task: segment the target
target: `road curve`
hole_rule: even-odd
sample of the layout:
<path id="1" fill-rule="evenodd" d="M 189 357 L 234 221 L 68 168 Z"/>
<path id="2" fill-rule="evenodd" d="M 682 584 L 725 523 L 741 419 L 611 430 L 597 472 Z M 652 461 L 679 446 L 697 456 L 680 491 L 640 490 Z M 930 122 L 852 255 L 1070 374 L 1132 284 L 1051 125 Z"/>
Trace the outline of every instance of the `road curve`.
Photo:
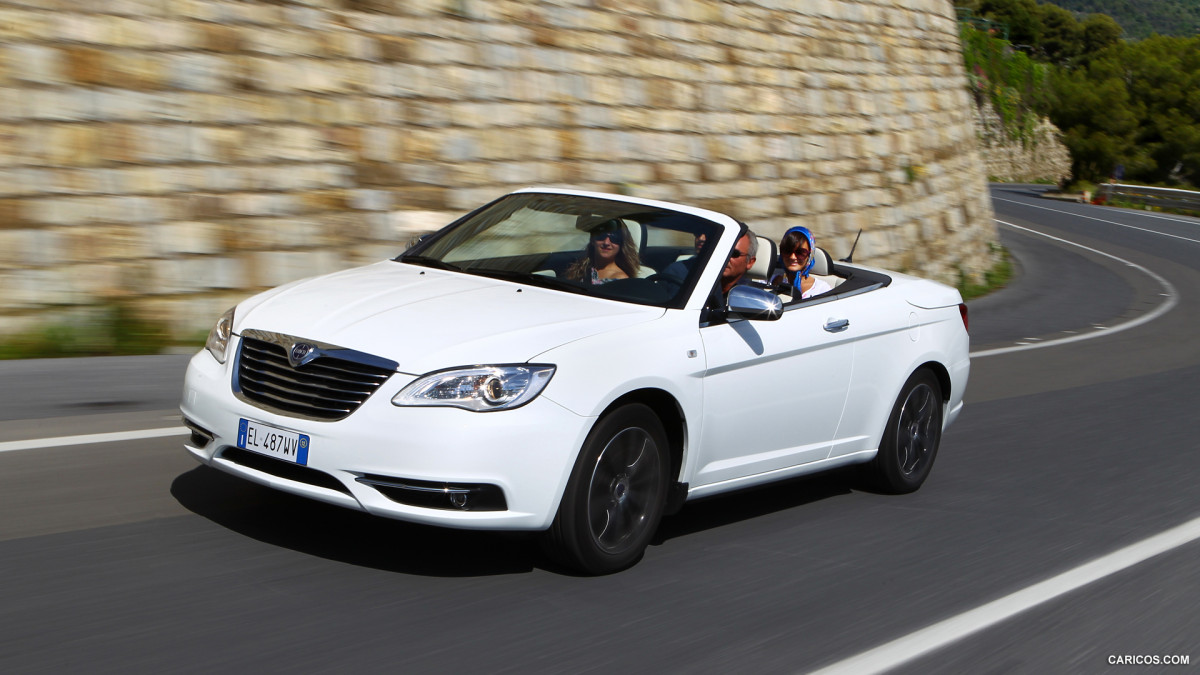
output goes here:
<path id="1" fill-rule="evenodd" d="M 1200 661 L 1200 573 L 1194 564 L 1200 545 L 1186 541 L 1008 616 L 992 615 L 974 632 L 931 640 L 921 629 L 947 624 L 1200 517 L 1194 405 L 1200 379 L 1200 341 L 1194 338 L 1200 307 L 1200 221 L 1041 199 L 1035 186 L 993 186 L 1002 241 L 1014 254 L 1020 276 L 1007 288 L 970 304 L 973 352 L 985 352 L 1093 333 L 1096 338 L 975 358 L 965 412 L 947 433 L 931 480 L 915 495 L 893 497 L 858 491 L 844 475 L 811 478 L 693 503 L 665 522 L 643 561 L 626 572 L 602 578 L 573 577 L 547 563 L 526 536 L 441 530 L 377 519 L 277 493 L 193 464 L 171 437 L 0 452 L 0 673 L 251 670 L 322 672 L 603 672 L 796 673 L 843 665 L 891 642 L 910 649 L 872 667 L 911 673 L 1102 671 L 1114 655 L 1188 655 Z M 185 356 L 0 364 L 0 442 L 172 426 Z M 1105 332 L 1158 311 L 1158 315 L 1124 330 Z"/>

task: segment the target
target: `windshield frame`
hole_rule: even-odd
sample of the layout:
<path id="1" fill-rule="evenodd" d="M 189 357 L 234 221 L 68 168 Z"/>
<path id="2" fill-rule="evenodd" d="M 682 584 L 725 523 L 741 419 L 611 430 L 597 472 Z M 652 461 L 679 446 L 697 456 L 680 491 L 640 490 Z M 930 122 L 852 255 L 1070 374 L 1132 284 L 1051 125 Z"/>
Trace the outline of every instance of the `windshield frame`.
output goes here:
<path id="1" fill-rule="evenodd" d="M 712 286 L 721 269 L 714 270 L 714 260 L 723 260 L 736 238 L 741 225 L 727 216 L 715 212 L 660 201 L 565 189 L 528 188 L 504 195 L 464 215 L 437 231 L 424 236 L 410 248 L 394 258 L 396 262 L 433 267 L 456 273 L 492 278 L 596 298 L 669 309 L 699 308 L 709 293 L 696 293 L 696 288 Z M 657 267 L 641 261 L 648 275 L 595 285 L 563 279 L 560 268 L 549 274 L 503 268 L 493 263 L 506 260 L 515 267 L 522 255 L 475 259 L 467 265 L 451 257 L 466 242 L 502 223 L 523 208 L 539 205 L 562 200 L 564 210 L 550 209 L 544 211 L 577 218 L 576 229 L 583 235 L 584 219 L 597 217 L 589 211 L 616 215 L 645 229 L 642 242 L 650 241 L 651 232 L 672 231 L 694 235 L 703 231 L 708 240 L 694 255 L 695 261 L 682 267 L 687 276 L 679 279 L 680 267 L 673 267 L 671 276 L 659 274 L 669 266 L 661 255 L 670 255 L 671 251 L 658 251 Z M 577 249 L 557 250 L 544 255 L 560 260 Z M 523 255 L 531 258 L 541 253 L 531 252 Z M 512 207 L 503 207 L 504 201 L 512 201 Z M 451 242 L 457 235 L 463 236 L 458 242 Z M 558 236 L 571 233 L 565 229 Z M 672 246 L 657 246 L 666 250 Z M 464 227 L 475 231 L 463 232 Z"/>

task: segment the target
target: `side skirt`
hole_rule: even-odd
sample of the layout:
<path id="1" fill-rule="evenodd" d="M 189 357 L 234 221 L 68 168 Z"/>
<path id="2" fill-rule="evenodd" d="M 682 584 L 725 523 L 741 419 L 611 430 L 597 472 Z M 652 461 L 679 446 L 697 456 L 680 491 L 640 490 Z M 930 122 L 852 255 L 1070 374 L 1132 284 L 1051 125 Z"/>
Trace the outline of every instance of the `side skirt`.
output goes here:
<path id="1" fill-rule="evenodd" d="M 878 449 L 871 449 L 843 456 L 811 462 L 801 465 L 695 487 L 687 492 L 687 500 L 699 498 L 803 475 L 816 473 L 848 465 L 868 462 L 876 456 Z M 688 484 L 675 484 L 684 486 Z"/>

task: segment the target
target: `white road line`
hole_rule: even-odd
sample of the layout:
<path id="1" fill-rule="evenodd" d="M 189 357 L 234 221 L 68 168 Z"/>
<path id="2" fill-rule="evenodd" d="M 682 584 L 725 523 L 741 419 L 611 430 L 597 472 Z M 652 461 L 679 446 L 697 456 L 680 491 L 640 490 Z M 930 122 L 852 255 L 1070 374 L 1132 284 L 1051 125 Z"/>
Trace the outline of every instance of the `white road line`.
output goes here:
<path id="1" fill-rule="evenodd" d="M 999 224 L 1074 246 L 1110 258 L 1135 269 L 1153 278 L 1163 287 L 1166 300 L 1150 312 L 1121 324 L 1109 327 L 1097 326 L 1094 332 L 1079 334 L 1032 344 L 1019 344 L 1012 346 L 971 352 L 970 357 L 974 359 L 989 356 L 1049 347 L 1111 335 L 1141 325 L 1158 318 L 1176 306 L 1178 302 L 1176 289 L 1169 281 L 1152 271 L 1114 255 L 1064 239 L 996 219 Z"/>
<path id="2" fill-rule="evenodd" d="M 1166 220 L 1171 222 L 1194 226 L 1200 224 L 1195 217 L 1183 217 L 1166 215 L 1159 213 L 1149 212 L 1136 209 L 1125 208 L 1124 211 L 1130 214 L 1145 218 Z M 1110 207 L 1100 207 L 1103 208 L 1112 208 Z"/>
<path id="3" fill-rule="evenodd" d="M 1125 224 L 1118 222 L 1095 217 L 1028 203 L 1026 202 L 993 197 L 993 200 L 1007 202 L 1038 209 L 1046 210 L 1067 215 L 1074 217 L 1094 220 L 1118 226 L 1182 240 L 1196 243 L 1200 243 L 1200 239 L 1195 239 Z M 1167 218 L 1173 222 L 1186 223 L 1192 224 L 1188 221 L 1185 221 Z M 1146 215 L 1136 211 L 1130 212 L 1140 215 Z"/>
<path id="4" fill-rule="evenodd" d="M 1160 554 L 1173 550 L 1200 539 L 1200 517 L 1011 594 L 816 671 L 812 675 L 870 674 L 881 673 L 909 662 L 1070 592 L 1124 570 Z"/>
<path id="5" fill-rule="evenodd" d="M 14 441 L 0 442 L 0 453 L 4 452 L 111 442 L 137 440 L 189 434 L 187 427 L 175 427 L 104 433 L 68 436 Z"/>

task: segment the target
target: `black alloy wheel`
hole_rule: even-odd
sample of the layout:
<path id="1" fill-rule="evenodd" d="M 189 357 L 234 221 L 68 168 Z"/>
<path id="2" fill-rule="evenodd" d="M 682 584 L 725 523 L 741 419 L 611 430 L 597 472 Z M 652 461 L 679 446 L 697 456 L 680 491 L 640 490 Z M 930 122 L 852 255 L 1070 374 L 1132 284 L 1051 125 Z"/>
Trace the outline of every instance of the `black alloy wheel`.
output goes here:
<path id="1" fill-rule="evenodd" d="M 546 536 L 549 553 L 560 562 L 584 574 L 606 574 L 630 567 L 641 558 L 662 517 L 666 497 L 668 460 L 666 435 L 660 420 L 647 406 L 631 403 L 606 414 L 593 429 L 584 444 L 569 481 L 554 522 Z"/>
<path id="2" fill-rule="evenodd" d="M 943 396 L 940 384 L 930 371 L 923 369 L 914 373 L 904 385 L 890 415 L 876 458 L 866 466 L 867 476 L 875 488 L 893 494 L 909 493 L 919 489 L 928 476 L 936 457 L 941 438 L 943 415 Z"/>

